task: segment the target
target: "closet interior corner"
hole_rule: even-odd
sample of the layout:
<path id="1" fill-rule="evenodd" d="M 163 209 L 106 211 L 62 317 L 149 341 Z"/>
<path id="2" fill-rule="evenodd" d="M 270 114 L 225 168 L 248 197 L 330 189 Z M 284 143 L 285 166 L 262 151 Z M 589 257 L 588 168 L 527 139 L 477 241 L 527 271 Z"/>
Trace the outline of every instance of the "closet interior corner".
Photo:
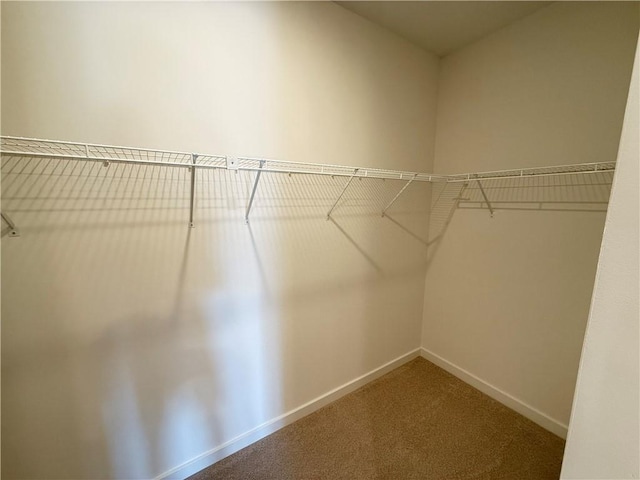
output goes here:
<path id="1" fill-rule="evenodd" d="M 2 3 L 2 97 L 1 166 L 2 476 L 11 479 L 348 478 L 516 479 L 623 478 L 638 476 L 638 348 L 637 340 L 638 269 L 638 42 L 640 3 L 616 1 L 221 2 L 51 2 Z"/>

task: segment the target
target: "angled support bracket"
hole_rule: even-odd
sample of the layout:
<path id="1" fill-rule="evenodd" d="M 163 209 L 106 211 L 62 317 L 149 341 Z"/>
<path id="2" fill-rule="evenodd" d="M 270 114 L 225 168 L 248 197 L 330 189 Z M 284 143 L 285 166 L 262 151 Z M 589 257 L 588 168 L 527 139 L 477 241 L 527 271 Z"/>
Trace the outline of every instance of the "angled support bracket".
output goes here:
<path id="1" fill-rule="evenodd" d="M 493 217 L 494 215 L 494 211 L 490 202 L 488 198 L 480 181 L 481 180 L 476 179 L 476 181 L 478 185 L 485 202 L 490 212 L 490 216 Z"/>
<path id="2" fill-rule="evenodd" d="M 384 217 L 386 212 L 400 196 L 410 184 L 414 181 L 418 174 L 414 174 L 414 175 L 402 188 L 383 210 L 381 216 Z"/>
<path id="3" fill-rule="evenodd" d="M 465 192 L 469 185 L 469 184 L 465 182 L 462 187 L 457 197 L 454 197 L 455 204 L 455 208 L 457 209 L 461 201 L 468 201 L 470 197 L 463 197 L 463 193 Z"/>
<path id="4" fill-rule="evenodd" d="M 245 215 L 245 222 L 248 226 L 249 222 L 249 216 L 252 205 L 257 188 L 265 161 L 260 161 L 259 169 L 256 176 L 251 194 L 248 205 Z"/>
<path id="5" fill-rule="evenodd" d="M 191 164 L 190 171 L 191 175 L 190 192 L 190 206 L 189 227 L 194 229 L 194 213 L 195 191 L 195 187 L 196 163 L 198 155 L 196 154 L 191 154 Z"/>
<path id="6" fill-rule="evenodd" d="M 329 220 L 331 214 L 346 191 L 353 180 L 359 169 L 356 168 L 346 184 L 338 197 L 328 212 L 326 216 L 326 220 Z"/>
<path id="7" fill-rule="evenodd" d="M 6 222 L 9 227 L 8 235 L 11 237 L 18 237 L 20 236 L 20 232 L 19 230 L 9 216 L 5 213 L 0 212 L 0 215 L 2 219 Z"/>

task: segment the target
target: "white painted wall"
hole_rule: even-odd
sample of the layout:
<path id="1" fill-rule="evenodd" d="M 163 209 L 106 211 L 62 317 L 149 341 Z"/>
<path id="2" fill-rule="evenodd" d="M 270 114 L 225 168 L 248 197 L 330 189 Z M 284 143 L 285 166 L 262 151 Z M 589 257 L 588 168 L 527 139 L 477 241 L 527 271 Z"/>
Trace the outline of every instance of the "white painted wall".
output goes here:
<path id="1" fill-rule="evenodd" d="M 590 312 L 586 332 L 561 475 L 561 479 L 619 479 L 640 478 L 640 354 L 639 341 L 640 295 L 639 257 L 640 157 L 640 51 L 636 50 L 634 70 L 628 99 L 611 199 L 607 216 Z"/>
<path id="2" fill-rule="evenodd" d="M 445 229 L 449 209 L 457 192 L 450 190 L 434 208 L 430 233 L 432 240 L 445 233 L 432 244 L 425 288 L 423 344 L 428 356 L 526 414 L 561 436 L 566 434 L 586 321 L 588 313 L 605 216 L 603 203 L 607 200 L 611 175 L 601 174 L 584 177 L 542 178 L 524 182 L 496 181 L 484 184 L 488 194 L 500 208 L 492 219 L 487 210 L 458 209 Z M 630 2 L 557 2 L 441 60 L 436 146 L 435 171 L 448 173 L 615 160 L 619 141 L 638 28 L 640 4 Z M 462 196 L 477 201 L 482 198 L 474 183 Z M 523 212 L 517 208 L 536 208 Z"/>
<path id="3" fill-rule="evenodd" d="M 346 180 L 263 175 L 248 228 L 242 220 L 253 176 L 218 171 L 198 177 L 196 228 L 188 230 L 188 180 L 186 173 L 125 167 L 3 159 L 3 207 L 20 226 L 22 237 L 2 239 L 2 473 L 4 478 L 148 478 L 161 474 L 408 352 L 419 347 L 424 287 L 429 187 L 413 184 L 385 219 L 378 210 L 399 190 L 401 182 L 356 181 L 330 223 L 323 217 Z M 2 3 L 2 134 L 37 137 L 426 171 L 432 168 L 438 59 L 332 3 L 15 3 Z"/>

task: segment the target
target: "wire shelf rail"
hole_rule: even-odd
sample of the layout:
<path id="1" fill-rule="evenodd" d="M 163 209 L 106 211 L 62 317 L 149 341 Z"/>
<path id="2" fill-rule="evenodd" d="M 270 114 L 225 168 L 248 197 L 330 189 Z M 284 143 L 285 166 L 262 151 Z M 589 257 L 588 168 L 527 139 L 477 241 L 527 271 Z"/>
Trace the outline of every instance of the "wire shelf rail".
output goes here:
<path id="1" fill-rule="evenodd" d="M 11 155 L 105 162 L 156 165 L 183 168 L 224 169 L 246 171 L 337 176 L 351 177 L 355 173 L 355 177 L 382 179 L 407 180 L 415 177 L 415 181 L 429 182 L 436 181 L 447 181 L 447 176 L 434 174 L 373 168 L 356 167 L 341 165 L 307 163 L 247 157 L 233 157 L 222 155 L 161 150 L 49 140 L 9 136 L 0 136 L 0 154 Z M 193 163 L 193 156 L 198 158 Z"/>
<path id="2" fill-rule="evenodd" d="M 478 179 L 483 180 L 523 177 L 564 175 L 598 173 L 615 169 L 615 162 L 584 163 L 567 165 L 503 170 L 448 175 L 339 165 L 295 162 L 260 158 L 242 157 L 138 148 L 31 138 L 10 136 L 0 136 L 0 154 L 11 155 L 136 164 L 145 164 L 184 168 L 221 169 L 283 173 L 321 175 L 383 179 L 404 180 L 427 182 L 467 182 Z M 197 156 L 197 161 L 193 162 L 193 155 Z"/>
<path id="3" fill-rule="evenodd" d="M 477 180 L 512 179 L 518 178 L 569 175 L 601 173 L 615 170 L 616 162 L 597 162 L 595 163 L 586 163 L 566 165 L 516 169 L 470 173 L 446 175 L 448 182 L 468 182 Z"/>
<path id="4" fill-rule="evenodd" d="M 580 175 L 615 171 L 615 162 L 603 162 L 479 172 L 448 175 L 340 165 L 294 162 L 261 158 L 241 157 L 189 152 L 183 152 L 64 141 L 11 136 L 0 136 L 0 155 L 5 156 L 33 157 L 94 162 L 100 162 L 107 167 L 110 163 L 143 165 L 187 169 L 191 172 L 191 192 L 189 225 L 193 228 L 193 207 L 195 184 L 195 171 L 199 169 L 220 169 L 255 172 L 256 176 L 245 217 L 247 223 L 260 176 L 264 172 L 289 174 L 318 175 L 337 177 L 347 177 L 348 181 L 339 197 L 327 214 L 327 220 L 354 178 L 384 179 L 406 181 L 393 199 L 382 211 L 382 216 L 412 182 L 466 183 L 475 182 L 482 191 L 482 180 L 511 179 L 567 175 Z M 485 202 L 493 214 L 489 199 L 484 196 Z"/>

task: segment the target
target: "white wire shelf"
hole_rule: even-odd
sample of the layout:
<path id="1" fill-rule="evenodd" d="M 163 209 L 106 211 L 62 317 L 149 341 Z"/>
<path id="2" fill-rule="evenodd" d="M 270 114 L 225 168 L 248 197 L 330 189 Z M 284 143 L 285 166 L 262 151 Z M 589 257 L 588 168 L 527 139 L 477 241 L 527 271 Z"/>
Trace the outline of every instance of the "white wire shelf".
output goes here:
<path id="1" fill-rule="evenodd" d="M 555 166 L 528 168 L 493 171 L 447 175 L 447 182 L 468 182 L 478 180 L 511 179 L 536 177 L 600 173 L 615 170 L 616 162 L 599 162 L 595 163 L 587 163 Z"/>
<path id="2" fill-rule="evenodd" d="M 0 152 L 1 156 L 100 162 L 106 166 L 112 163 L 168 167 L 190 170 L 190 208 L 189 226 L 194 227 L 193 219 L 196 178 L 195 172 L 199 169 L 224 169 L 256 172 L 245 216 L 247 223 L 260 178 L 263 172 L 341 177 L 347 177 L 348 181 L 326 215 L 328 220 L 354 178 L 390 179 L 405 181 L 403 186 L 381 212 L 382 216 L 413 182 L 462 183 L 464 189 L 471 181 L 477 186 L 482 196 L 481 206 L 485 203 L 493 217 L 494 210 L 482 184 L 486 180 L 515 179 L 614 172 L 616 162 L 604 162 L 542 167 L 447 175 L 340 165 L 295 162 L 258 158 L 240 157 L 116 146 L 10 136 L 0 136 Z M 14 231 L 18 231 L 8 218 L 3 214 L 5 221 Z"/>
<path id="3" fill-rule="evenodd" d="M 585 174 L 597 173 L 615 170 L 615 162 L 582 163 L 577 164 L 457 174 L 448 175 L 329 164 L 306 163 L 246 157 L 230 157 L 222 155 L 183 152 L 61 141 L 9 136 L 0 136 L 0 154 L 8 155 L 55 158 L 77 160 L 135 164 L 187 168 L 222 169 L 271 172 L 276 173 L 322 175 L 363 178 L 406 180 L 425 182 L 467 182 L 478 180 Z"/>
<path id="4" fill-rule="evenodd" d="M 122 163 L 184 168 L 223 169 L 247 171 L 256 171 L 291 174 L 303 174 L 366 178 L 420 181 L 424 182 L 447 181 L 447 176 L 424 173 L 352 166 L 295 162 L 260 158 L 240 157 L 232 157 L 221 155 L 194 153 L 83 143 L 9 136 L 0 136 L 0 154 L 6 155 L 53 158 L 114 163 Z"/>

